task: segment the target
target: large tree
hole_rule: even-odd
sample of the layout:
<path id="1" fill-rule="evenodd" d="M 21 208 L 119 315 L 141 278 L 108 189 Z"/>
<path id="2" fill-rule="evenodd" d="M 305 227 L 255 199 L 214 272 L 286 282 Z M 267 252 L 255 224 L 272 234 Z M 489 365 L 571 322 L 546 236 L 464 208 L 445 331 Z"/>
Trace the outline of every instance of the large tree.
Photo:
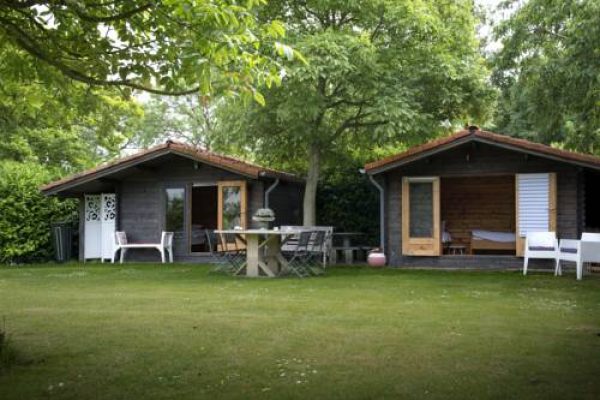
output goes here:
<path id="1" fill-rule="evenodd" d="M 512 16 L 497 26 L 496 34 L 503 46 L 494 59 L 494 81 L 502 90 L 496 121 L 498 128 L 547 143 L 555 142 L 572 149 L 600 154 L 600 2 L 596 0 L 529 0 L 516 9 Z M 506 7 L 517 7 L 516 1 L 507 1 L 502 4 Z"/>
<path id="2" fill-rule="evenodd" d="M 128 138 L 127 147 L 132 148 L 146 148 L 164 141 L 169 138 L 181 141 L 207 149 L 211 147 L 210 141 L 211 137 L 210 133 L 219 122 L 214 115 L 214 110 L 219 101 L 200 96 L 193 96 L 189 95 L 176 97 L 152 96 L 142 104 L 144 115 L 135 121 L 135 133 Z"/>
<path id="3" fill-rule="evenodd" d="M 321 169 L 326 164 L 335 164 L 343 153 L 351 153 L 364 160 L 379 146 L 396 146 L 413 141 L 420 141 L 449 129 L 453 124 L 483 121 L 494 96 L 487 83 L 487 73 L 477 49 L 478 44 L 474 34 L 475 21 L 471 1 L 347 0 L 271 0 L 260 15 L 263 21 L 278 19 L 284 20 L 289 43 L 307 57 L 308 63 L 287 67 L 284 85 L 265 91 L 267 107 L 237 102 L 218 111 L 226 122 L 215 139 L 217 145 L 252 155 L 263 162 L 306 170 L 307 179 L 304 200 L 304 224 L 315 224 L 315 196 Z"/>
<path id="4" fill-rule="evenodd" d="M 92 85 L 125 87 L 170 95 L 197 93 L 207 95 L 216 91 L 237 94 L 255 94 L 258 85 L 279 81 L 279 67 L 272 56 L 278 51 L 292 57 L 294 51 L 276 42 L 284 33 L 281 24 L 275 21 L 257 23 L 254 8 L 265 0 L 250 0 L 243 2 L 230 0 L 0 0 L 0 47 L 8 45 L 20 48 L 37 61 L 50 65 L 71 79 Z"/>

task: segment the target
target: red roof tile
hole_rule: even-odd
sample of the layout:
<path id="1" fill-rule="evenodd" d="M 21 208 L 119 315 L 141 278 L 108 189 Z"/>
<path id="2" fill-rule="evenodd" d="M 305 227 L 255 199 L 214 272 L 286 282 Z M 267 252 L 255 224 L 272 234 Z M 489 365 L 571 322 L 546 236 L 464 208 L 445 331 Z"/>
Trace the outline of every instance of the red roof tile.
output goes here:
<path id="1" fill-rule="evenodd" d="M 572 163 L 588 165 L 588 166 L 600 168 L 600 158 L 590 155 L 554 148 L 550 146 L 487 131 L 476 129 L 472 130 L 461 130 L 449 136 L 440 138 L 411 148 L 403 152 L 375 161 L 366 164 L 365 169 L 368 173 L 375 174 L 389 168 L 393 168 L 396 163 L 415 161 L 426 155 L 433 150 L 438 150 L 452 145 L 458 142 L 467 142 L 469 139 L 482 141 L 487 143 L 503 145 L 526 151 L 537 155 L 550 157 Z"/>

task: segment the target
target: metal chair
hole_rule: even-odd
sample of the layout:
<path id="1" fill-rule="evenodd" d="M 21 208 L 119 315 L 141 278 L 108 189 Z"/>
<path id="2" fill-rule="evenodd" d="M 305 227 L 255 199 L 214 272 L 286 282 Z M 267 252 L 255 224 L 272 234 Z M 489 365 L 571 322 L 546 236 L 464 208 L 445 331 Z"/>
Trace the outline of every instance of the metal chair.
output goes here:
<path id="1" fill-rule="evenodd" d="M 205 230 L 206 242 L 209 252 L 215 264 L 215 266 L 212 271 L 215 272 L 222 272 L 231 273 L 231 267 L 230 263 L 226 259 L 225 252 L 220 250 L 219 241 L 219 236 L 212 230 Z"/>
<path id="2" fill-rule="evenodd" d="M 218 235 L 220 242 L 219 244 L 224 255 L 225 260 L 231 265 L 231 274 L 237 274 L 242 271 L 243 268 L 245 268 L 245 250 L 239 246 L 237 235 L 233 233 L 225 233 Z"/>
<path id="3" fill-rule="evenodd" d="M 322 275 L 325 271 L 325 261 L 322 257 L 325 245 L 326 236 L 327 232 L 322 230 L 314 232 L 314 238 L 310 247 L 309 255 L 308 259 L 309 269 L 314 275 Z"/>
<path id="4" fill-rule="evenodd" d="M 294 250 L 287 262 L 287 266 L 290 271 L 291 272 L 302 278 L 307 277 L 311 275 L 310 266 L 310 260 L 311 254 L 309 250 L 310 240 L 313 233 L 312 231 L 301 231 Z"/>

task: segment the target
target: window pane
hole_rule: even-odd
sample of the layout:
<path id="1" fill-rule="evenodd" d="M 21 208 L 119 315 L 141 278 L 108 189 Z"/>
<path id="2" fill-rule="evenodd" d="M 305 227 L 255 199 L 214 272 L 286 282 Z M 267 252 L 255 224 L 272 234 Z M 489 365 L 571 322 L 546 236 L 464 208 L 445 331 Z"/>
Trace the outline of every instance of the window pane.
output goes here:
<path id="1" fill-rule="evenodd" d="M 223 207 L 222 212 L 222 229 L 232 229 L 237 226 L 241 226 L 241 188 L 238 186 L 226 186 L 222 188 Z"/>
<path id="2" fill-rule="evenodd" d="M 410 237 L 433 237 L 433 184 L 430 182 L 414 182 L 409 184 L 410 217 L 409 226 Z"/>
<path id="3" fill-rule="evenodd" d="M 166 230 L 172 232 L 184 232 L 184 206 L 185 192 L 184 188 L 170 188 L 166 190 Z"/>

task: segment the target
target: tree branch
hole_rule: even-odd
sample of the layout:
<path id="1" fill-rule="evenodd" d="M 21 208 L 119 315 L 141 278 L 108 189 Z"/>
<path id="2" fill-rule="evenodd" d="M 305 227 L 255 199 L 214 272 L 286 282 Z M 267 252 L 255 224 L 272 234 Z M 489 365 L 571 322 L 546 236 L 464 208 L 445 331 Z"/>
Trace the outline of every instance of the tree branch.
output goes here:
<path id="1" fill-rule="evenodd" d="M 87 14 L 82 11 L 81 8 L 77 7 L 74 8 L 74 13 L 80 18 L 85 21 L 90 22 L 101 23 L 112 22 L 127 19 L 131 17 L 136 14 L 140 13 L 147 10 L 156 4 L 151 2 L 130 10 L 122 12 L 123 13 L 107 16 L 96 16 Z"/>
<path id="2" fill-rule="evenodd" d="M 0 20 L 5 30 L 15 41 L 19 46 L 32 56 L 58 69 L 66 76 L 74 80 L 96 86 L 125 86 L 133 89 L 140 90 L 155 94 L 171 96 L 178 96 L 196 93 L 199 91 L 199 87 L 175 91 L 171 91 L 153 88 L 142 85 L 127 79 L 115 80 L 102 79 L 90 76 L 67 65 L 59 61 L 59 59 L 48 54 L 41 50 L 41 46 L 24 31 L 12 22 L 1 17 Z"/>
<path id="3" fill-rule="evenodd" d="M 47 1 L 32 0 L 22 1 L 6 1 L 2 0 L 4 1 L 0 1 L 0 4 L 4 7 L 5 7 L 13 9 L 23 9 L 32 7 L 36 5 L 42 5 L 47 3 Z"/>

